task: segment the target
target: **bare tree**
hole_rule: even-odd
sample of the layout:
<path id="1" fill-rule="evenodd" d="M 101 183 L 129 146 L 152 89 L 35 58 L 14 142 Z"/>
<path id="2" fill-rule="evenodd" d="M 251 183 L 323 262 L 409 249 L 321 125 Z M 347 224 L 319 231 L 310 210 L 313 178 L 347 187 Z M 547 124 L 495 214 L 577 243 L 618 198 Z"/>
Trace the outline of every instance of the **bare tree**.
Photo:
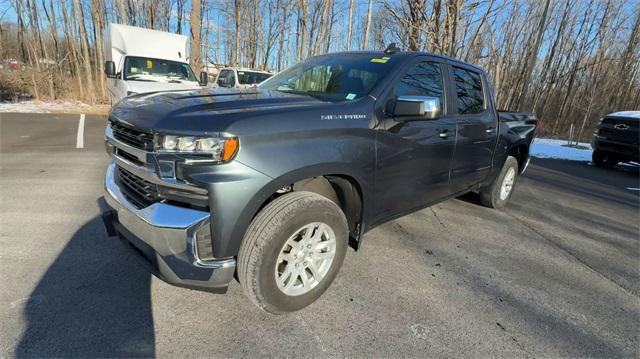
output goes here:
<path id="1" fill-rule="evenodd" d="M 75 0 L 75 7 L 76 21 L 78 25 L 79 32 L 81 43 L 81 51 L 82 55 L 81 61 L 84 74 L 84 81 L 86 81 L 86 99 L 92 102 L 95 100 L 92 70 L 91 69 L 91 64 L 89 52 L 89 46 L 88 35 L 86 30 L 84 14 L 82 4 L 80 0 Z"/>
<path id="2" fill-rule="evenodd" d="M 367 11 L 366 20 L 363 32 L 363 38 L 362 49 L 366 49 L 367 48 L 368 40 L 368 36 L 370 28 L 372 16 L 372 5 L 373 1 L 369 0 L 368 2 L 368 6 Z"/>
<path id="3" fill-rule="evenodd" d="M 190 30 L 190 49 L 191 47 L 190 63 L 192 68 L 199 72 L 202 67 L 201 58 L 201 36 L 200 32 L 201 26 L 201 5 L 200 0 L 191 0 Z"/>
<path id="4" fill-rule="evenodd" d="M 353 28 L 353 14 L 355 2 L 355 0 L 350 0 L 349 7 L 349 13 L 347 25 L 348 27 L 346 45 L 346 51 L 350 50 L 352 38 Z"/>
<path id="5" fill-rule="evenodd" d="M 528 60 L 525 68 L 524 81 L 522 88 L 520 97 L 518 103 L 518 108 L 522 107 L 525 97 L 528 93 L 528 89 L 532 74 L 534 68 L 538 57 L 539 50 L 542 40 L 547 19 L 547 16 L 550 3 L 550 0 L 545 0 L 544 8 L 538 25 L 536 37 L 535 42 L 528 56 Z"/>

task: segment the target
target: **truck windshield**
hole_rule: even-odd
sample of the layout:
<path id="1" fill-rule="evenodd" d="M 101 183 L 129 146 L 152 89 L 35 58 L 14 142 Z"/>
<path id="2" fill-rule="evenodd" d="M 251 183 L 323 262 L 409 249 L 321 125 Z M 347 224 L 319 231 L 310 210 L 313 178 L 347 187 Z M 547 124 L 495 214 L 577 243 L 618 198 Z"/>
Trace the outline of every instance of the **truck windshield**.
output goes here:
<path id="1" fill-rule="evenodd" d="M 369 53 L 346 53 L 315 57 L 304 61 L 274 76 L 260 85 L 260 89 L 312 96 L 322 100 L 331 101 L 347 101 L 356 99 L 368 94 L 388 72 L 398 59 L 393 57 Z"/>
<path id="2" fill-rule="evenodd" d="M 125 80 L 147 81 L 156 82 L 168 82 L 197 81 L 196 77 L 188 64 L 174 61 L 150 58 L 138 57 L 132 57 L 130 56 L 125 58 L 124 75 Z"/>
<path id="3" fill-rule="evenodd" d="M 258 72 L 248 71 L 239 71 L 237 72 L 239 84 L 245 85 L 249 85 L 258 84 L 264 81 L 272 76 L 271 74 Z"/>

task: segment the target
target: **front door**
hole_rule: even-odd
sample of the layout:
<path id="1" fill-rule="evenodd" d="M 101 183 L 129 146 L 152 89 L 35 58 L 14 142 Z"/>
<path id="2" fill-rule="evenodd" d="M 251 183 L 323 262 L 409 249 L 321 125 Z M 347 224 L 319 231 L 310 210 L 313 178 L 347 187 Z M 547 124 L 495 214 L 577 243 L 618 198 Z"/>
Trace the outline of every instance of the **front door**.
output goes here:
<path id="1" fill-rule="evenodd" d="M 472 68 L 466 68 L 450 65 L 452 79 L 455 86 L 451 97 L 455 96 L 455 103 L 458 132 L 456 150 L 451 169 L 451 177 L 452 185 L 456 191 L 461 191 L 469 188 L 485 179 L 491 168 L 493 155 L 497 137 L 497 119 L 490 105 L 489 93 L 480 73 Z"/>
<path id="2" fill-rule="evenodd" d="M 441 116 L 433 120 L 401 121 L 395 119 L 389 114 L 385 115 L 377 134 L 375 188 L 376 193 L 374 223 L 393 218 L 435 202 L 449 194 L 448 184 L 450 167 L 456 143 L 456 118 L 448 115 L 445 92 L 444 65 L 435 61 L 430 61 L 425 58 L 410 65 L 399 77 L 385 101 L 391 101 L 400 96 L 423 96 L 440 98 Z"/>

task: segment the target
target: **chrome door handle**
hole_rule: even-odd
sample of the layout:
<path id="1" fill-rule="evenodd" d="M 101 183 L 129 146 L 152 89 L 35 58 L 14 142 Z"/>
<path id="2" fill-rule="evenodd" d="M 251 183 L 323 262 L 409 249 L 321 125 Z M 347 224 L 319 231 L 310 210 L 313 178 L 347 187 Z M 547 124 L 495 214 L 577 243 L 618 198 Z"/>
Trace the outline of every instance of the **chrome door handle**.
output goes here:
<path id="1" fill-rule="evenodd" d="M 488 128 L 490 129 L 486 129 L 486 133 L 488 134 L 491 134 L 495 132 L 495 129 L 493 128 Z"/>
<path id="2" fill-rule="evenodd" d="M 448 132 L 444 131 L 446 132 L 443 132 L 439 133 L 439 137 L 443 139 L 449 138 L 447 137 L 449 136 Z"/>

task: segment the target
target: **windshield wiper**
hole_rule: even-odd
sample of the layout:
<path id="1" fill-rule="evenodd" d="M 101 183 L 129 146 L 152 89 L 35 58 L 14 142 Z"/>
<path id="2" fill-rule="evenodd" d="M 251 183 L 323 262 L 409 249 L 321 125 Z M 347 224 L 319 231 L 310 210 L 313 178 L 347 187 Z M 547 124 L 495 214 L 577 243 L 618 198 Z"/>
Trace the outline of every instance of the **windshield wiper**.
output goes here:
<path id="1" fill-rule="evenodd" d="M 308 96 L 322 101 L 326 100 L 326 97 L 321 94 L 317 92 L 303 91 L 291 89 L 276 89 L 275 91 L 286 93 L 289 93 L 299 95 Z"/>

